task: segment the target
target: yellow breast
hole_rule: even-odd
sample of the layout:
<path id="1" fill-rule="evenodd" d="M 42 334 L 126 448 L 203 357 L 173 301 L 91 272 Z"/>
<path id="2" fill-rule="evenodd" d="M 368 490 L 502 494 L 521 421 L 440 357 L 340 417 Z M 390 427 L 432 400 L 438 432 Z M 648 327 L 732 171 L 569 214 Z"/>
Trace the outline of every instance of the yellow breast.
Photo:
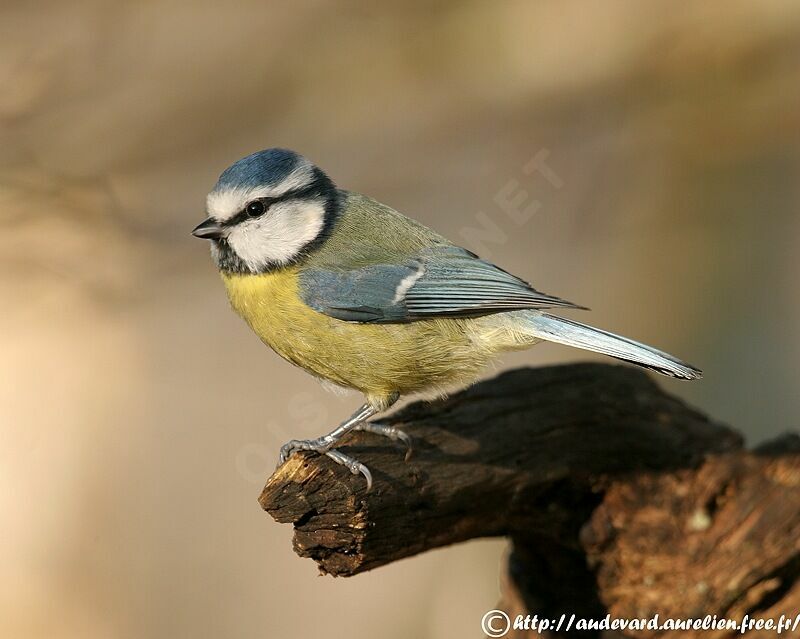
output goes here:
<path id="1" fill-rule="evenodd" d="M 250 326 L 259 337 L 282 357 L 316 375 L 342 386 L 358 389 L 378 404 L 394 393 L 404 394 L 431 389 L 439 389 L 473 380 L 489 359 L 490 353 L 475 346 L 464 320 L 439 319 L 400 324 L 362 324 L 336 320 L 314 310 L 303 303 L 298 294 L 298 272 L 296 266 L 273 272 L 256 275 L 222 274 L 232 307 Z"/>

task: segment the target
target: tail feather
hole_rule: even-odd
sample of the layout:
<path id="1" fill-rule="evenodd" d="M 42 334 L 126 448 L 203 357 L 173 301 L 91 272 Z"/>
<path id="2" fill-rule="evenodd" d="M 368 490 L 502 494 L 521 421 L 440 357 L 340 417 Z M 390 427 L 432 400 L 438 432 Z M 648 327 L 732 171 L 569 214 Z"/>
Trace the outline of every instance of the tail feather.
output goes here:
<path id="1" fill-rule="evenodd" d="M 688 380 L 702 378 L 702 371 L 666 353 L 641 343 L 595 328 L 570 320 L 543 313 L 540 313 L 530 318 L 528 325 L 536 338 L 604 354 L 657 372 L 675 378 Z"/>

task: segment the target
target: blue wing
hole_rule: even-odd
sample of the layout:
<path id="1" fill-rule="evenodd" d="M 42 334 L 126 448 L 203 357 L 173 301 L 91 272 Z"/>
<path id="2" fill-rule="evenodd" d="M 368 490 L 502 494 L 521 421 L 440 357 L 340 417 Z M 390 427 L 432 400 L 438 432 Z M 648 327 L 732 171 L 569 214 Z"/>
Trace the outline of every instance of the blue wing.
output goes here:
<path id="1" fill-rule="evenodd" d="M 300 272 L 300 294 L 305 303 L 316 310 L 337 319 L 358 322 L 398 323 L 440 317 L 473 317 L 506 311 L 525 309 L 544 309 L 557 307 L 584 308 L 537 291 L 524 281 L 458 247 L 438 246 L 422 251 L 401 264 L 380 264 L 351 269 L 307 268 Z"/>

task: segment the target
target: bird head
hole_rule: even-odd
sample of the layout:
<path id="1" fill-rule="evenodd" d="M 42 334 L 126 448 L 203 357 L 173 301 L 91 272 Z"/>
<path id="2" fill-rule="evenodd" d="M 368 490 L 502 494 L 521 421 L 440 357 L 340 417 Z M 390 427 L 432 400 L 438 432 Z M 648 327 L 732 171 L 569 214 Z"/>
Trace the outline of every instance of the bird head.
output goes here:
<path id="1" fill-rule="evenodd" d="M 325 173 L 304 157 L 290 150 L 274 148 L 254 153 L 237 161 L 223 172 L 207 197 L 206 206 L 208 217 L 191 232 L 195 237 L 211 240 L 213 257 L 221 270 L 237 273 L 261 273 L 297 262 L 323 240 L 339 211 L 341 198 L 338 190 Z"/>

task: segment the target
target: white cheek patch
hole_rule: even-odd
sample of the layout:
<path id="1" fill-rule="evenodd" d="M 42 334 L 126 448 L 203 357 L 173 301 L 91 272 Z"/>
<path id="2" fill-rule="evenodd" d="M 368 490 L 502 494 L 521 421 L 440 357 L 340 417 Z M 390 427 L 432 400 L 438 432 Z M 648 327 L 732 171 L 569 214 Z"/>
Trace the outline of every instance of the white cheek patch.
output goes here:
<path id="1" fill-rule="evenodd" d="M 270 265 L 284 265 L 296 258 L 304 246 L 315 239 L 323 229 L 325 218 L 325 206 L 323 201 L 289 201 L 273 204 L 266 213 L 260 217 L 244 221 L 230 230 L 227 239 L 230 246 L 252 271 L 258 271 Z"/>
<path id="2" fill-rule="evenodd" d="M 212 191 L 207 197 L 206 209 L 209 216 L 220 222 L 225 222 L 240 212 L 249 201 L 259 198 L 270 197 L 279 197 L 290 191 L 302 188 L 309 185 L 314 180 L 313 166 L 307 160 L 294 168 L 280 183 L 271 186 L 239 187 Z"/>

